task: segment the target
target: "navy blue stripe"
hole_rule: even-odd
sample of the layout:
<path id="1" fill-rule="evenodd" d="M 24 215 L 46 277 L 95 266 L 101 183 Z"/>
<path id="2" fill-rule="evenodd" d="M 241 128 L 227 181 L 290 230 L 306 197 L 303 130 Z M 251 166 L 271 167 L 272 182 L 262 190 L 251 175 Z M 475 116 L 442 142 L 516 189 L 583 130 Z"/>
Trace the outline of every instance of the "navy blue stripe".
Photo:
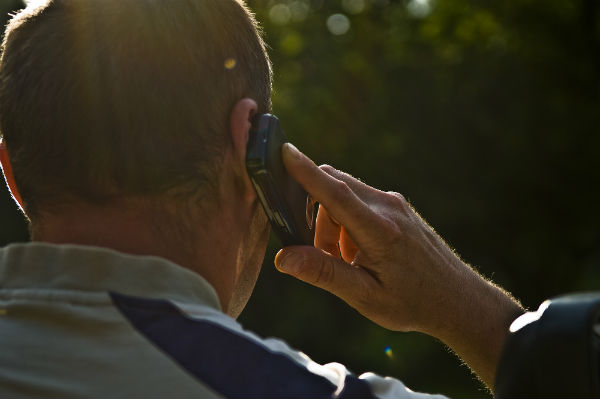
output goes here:
<path id="1" fill-rule="evenodd" d="M 285 355 L 272 352 L 262 345 L 244 336 L 229 330 L 220 325 L 203 320 L 195 320 L 188 317 L 167 301 L 134 297 L 111 292 L 113 302 L 119 310 L 137 330 L 186 370 L 214 390 L 228 398 L 332 398 L 336 389 L 335 385 L 325 378 L 314 374 Z M 370 398 L 374 397 L 367 383 L 351 375 L 346 378 L 344 390 L 339 398 Z"/>

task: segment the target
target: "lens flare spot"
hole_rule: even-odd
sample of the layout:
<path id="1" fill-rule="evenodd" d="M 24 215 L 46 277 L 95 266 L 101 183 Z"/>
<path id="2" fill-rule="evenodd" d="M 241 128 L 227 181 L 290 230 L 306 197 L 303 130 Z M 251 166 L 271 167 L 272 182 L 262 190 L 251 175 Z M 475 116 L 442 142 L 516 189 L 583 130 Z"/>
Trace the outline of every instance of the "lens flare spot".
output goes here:
<path id="1" fill-rule="evenodd" d="M 393 359 L 393 352 L 391 347 L 390 346 L 386 346 L 384 350 L 385 353 L 388 358 Z"/>
<path id="2" fill-rule="evenodd" d="M 224 65 L 225 69 L 230 70 L 234 69 L 236 67 L 237 63 L 235 59 L 233 58 L 227 58 L 224 63 Z"/>

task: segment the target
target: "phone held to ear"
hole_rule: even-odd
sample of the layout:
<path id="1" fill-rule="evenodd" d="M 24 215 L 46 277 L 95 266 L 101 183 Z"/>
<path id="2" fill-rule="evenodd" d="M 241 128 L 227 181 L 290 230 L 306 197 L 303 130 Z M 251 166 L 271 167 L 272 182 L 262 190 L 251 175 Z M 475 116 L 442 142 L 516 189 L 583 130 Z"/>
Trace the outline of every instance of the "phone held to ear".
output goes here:
<path id="1" fill-rule="evenodd" d="M 262 114 L 256 116 L 253 122 L 247 147 L 246 164 L 247 171 L 273 229 L 283 246 L 298 245 L 314 245 L 314 241 L 316 214 L 316 204 L 303 188 L 287 172 L 283 164 L 282 155 L 282 145 L 287 141 L 280 127 L 278 118 L 270 114 Z"/>

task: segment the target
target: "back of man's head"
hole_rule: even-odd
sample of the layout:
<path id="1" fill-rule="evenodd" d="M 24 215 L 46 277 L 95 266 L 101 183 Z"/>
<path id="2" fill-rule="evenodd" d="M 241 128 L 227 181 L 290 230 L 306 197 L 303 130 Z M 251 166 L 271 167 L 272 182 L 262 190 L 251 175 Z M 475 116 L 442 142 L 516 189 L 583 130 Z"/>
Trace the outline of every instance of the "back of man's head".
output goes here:
<path id="1" fill-rule="evenodd" d="M 173 191 L 188 193 L 214 193 L 220 166 L 219 158 L 230 139 L 228 133 L 229 115 L 235 102 L 244 97 L 254 98 L 258 104 L 258 113 L 270 110 L 271 67 L 254 19 L 242 3 L 235 0 L 183 0 L 171 1 L 137 0 L 100 1 L 90 0 L 53 0 L 40 7 L 30 7 L 13 18 L 7 28 L 0 65 L 0 129 L 9 151 L 15 179 L 28 214 L 33 218 L 69 198 L 100 203 L 116 196 L 151 196 Z"/>

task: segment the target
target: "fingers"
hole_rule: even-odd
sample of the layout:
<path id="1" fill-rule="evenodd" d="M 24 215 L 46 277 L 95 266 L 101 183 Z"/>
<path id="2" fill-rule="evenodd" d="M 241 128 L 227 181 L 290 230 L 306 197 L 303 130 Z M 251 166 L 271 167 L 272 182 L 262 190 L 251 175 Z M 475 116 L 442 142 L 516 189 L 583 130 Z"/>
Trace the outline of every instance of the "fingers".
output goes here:
<path id="1" fill-rule="evenodd" d="M 356 178 L 349 174 L 342 171 L 338 170 L 333 167 L 329 165 L 321 165 L 319 168 L 324 171 L 331 176 L 337 179 L 346 183 L 357 195 L 364 202 L 368 202 L 372 199 L 376 199 L 377 195 L 381 195 L 383 192 L 375 188 L 368 185 Z"/>
<path id="2" fill-rule="evenodd" d="M 348 234 L 344 227 L 331 218 L 325 207 L 319 204 L 319 211 L 317 217 L 315 236 L 315 246 L 337 258 L 341 258 L 348 263 L 352 263 L 355 258 L 358 248 Z"/>
<path id="3" fill-rule="evenodd" d="M 338 242 L 340 238 L 341 226 L 340 224 L 332 220 L 324 206 L 320 204 L 317 216 L 315 232 L 315 246 L 336 257 L 341 258 Z"/>
<path id="4" fill-rule="evenodd" d="M 288 173 L 303 186 L 306 191 L 316 200 L 327 208 L 329 215 L 337 220 L 351 232 L 356 242 L 370 242 L 372 237 L 378 236 L 379 228 L 376 222 L 377 216 L 357 195 L 347 183 L 332 176 L 319 168 L 307 157 L 296 149 L 293 145 L 285 143 L 282 150 L 283 159 Z"/>
<path id="5" fill-rule="evenodd" d="M 359 249 L 350 237 L 346 231 L 344 227 L 342 227 L 340 237 L 339 244 L 340 252 L 341 250 L 342 259 L 348 263 L 352 263 L 355 259 L 357 253 Z"/>
<path id="6" fill-rule="evenodd" d="M 317 248 L 305 246 L 292 246 L 281 249 L 274 260 L 278 269 L 301 280 L 330 292 L 352 305 L 360 302 L 360 297 L 367 296 L 375 287 L 376 282 L 372 276 L 362 268 L 352 266 L 341 260 Z"/>

